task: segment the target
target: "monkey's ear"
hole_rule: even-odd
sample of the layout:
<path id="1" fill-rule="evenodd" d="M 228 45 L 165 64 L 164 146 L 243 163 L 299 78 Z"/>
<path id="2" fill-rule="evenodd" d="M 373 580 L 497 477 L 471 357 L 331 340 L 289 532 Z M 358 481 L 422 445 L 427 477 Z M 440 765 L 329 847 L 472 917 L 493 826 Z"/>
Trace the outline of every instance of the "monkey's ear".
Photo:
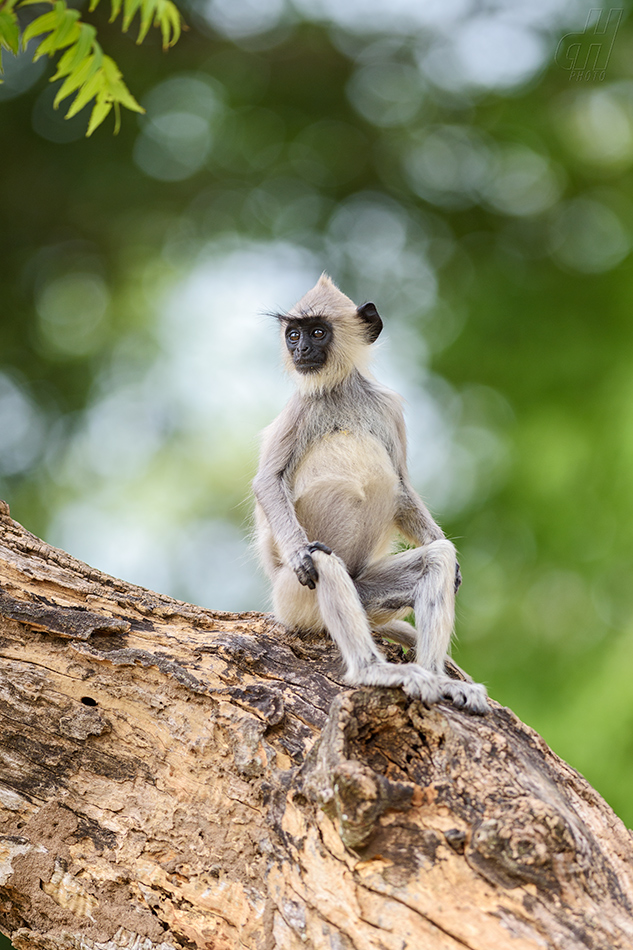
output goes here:
<path id="1" fill-rule="evenodd" d="M 357 308 L 357 312 L 359 316 L 366 325 L 368 338 L 369 343 L 373 343 L 379 336 L 383 328 L 383 322 L 374 304 L 369 302 Z"/>

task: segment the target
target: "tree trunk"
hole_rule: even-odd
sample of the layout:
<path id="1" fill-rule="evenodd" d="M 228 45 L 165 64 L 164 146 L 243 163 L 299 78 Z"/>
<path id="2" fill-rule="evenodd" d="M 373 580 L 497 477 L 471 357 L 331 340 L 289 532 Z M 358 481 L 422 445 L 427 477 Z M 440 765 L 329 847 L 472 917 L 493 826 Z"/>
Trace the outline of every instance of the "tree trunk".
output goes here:
<path id="1" fill-rule="evenodd" d="M 203 948 L 207 950 L 323 948 L 329 950 L 511 950 L 633 947 L 633 836 L 594 790 L 509 711 L 497 704 L 482 718 L 440 704 L 429 709 L 395 689 L 347 689 L 341 684 L 337 656 L 329 641 L 292 636 L 265 615 L 217 613 L 173 600 L 104 575 L 34 537 L 10 519 L 6 505 L 0 511 L 0 927 L 18 949 Z"/>

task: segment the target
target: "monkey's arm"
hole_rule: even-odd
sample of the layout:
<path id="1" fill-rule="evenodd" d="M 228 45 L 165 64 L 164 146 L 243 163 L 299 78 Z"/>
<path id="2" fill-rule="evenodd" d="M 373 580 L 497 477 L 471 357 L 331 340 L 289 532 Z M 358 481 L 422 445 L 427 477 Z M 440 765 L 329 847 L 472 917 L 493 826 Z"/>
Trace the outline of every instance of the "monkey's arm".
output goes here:
<path id="1" fill-rule="evenodd" d="M 435 521 L 423 501 L 410 484 L 406 473 L 401 473 L 401 484 L 396 523 L 398 528 L 406 538 L 415 544 L 420 545 L 445 538 L 444 533 Z"/>
<path id="2" fill-rule="evenodd" d="M 443 532 L 435 521 L 427 507 L 412 486 L 409 479 L 406 460 L 406 433 L 403 416 L 399 405 L 394 415 L 396 442 L 396 464 L 400 480 L 400 489 L 396 519 L 396 526 L 406 538 L 418 546 L 446 538 Z M 462 578 L 459 564 L 456 560 L 454 588 L 456 594 L 462 582 Z"/>
<path id="3" fill-rule="evenodd" d="M 300 583 L 314 590 L 319 576 L 311 556 L 315 549 L 331 554 L 330 549 L 319 542 L 309 542 L 306 532 L 298 521 L 284 475 L 293 459 L 297 421 L 294 414 L 286 411 L 266 430 L 258 472 L 253 483 L 254 494 L 269 524 L 275 544 L 282 558 L 294 571 Z"/>
<path id="4" fill-rule="evenodd" d="M 413 488 L 409 479 L 406 458 L 406 433 L 403 415 L 399 403 L 394 413 L 396 454 L 396 464 L 400 480 L 400 489 L 396 519 L 397 527 L 407 539 L 419 546 L 446 538 L 443 532 L 435 521 L 423 501 Z M 459 564 L 456 560 L 454 587 L 456 594 L 462 582 L 462 578 Z"/>
<path id="5" fill-rule="evenodd" d="M 409 483 L 405 473 L 402 483 L 401 495 L 396 520 L 397 527 L 406 538 L 419 546 L 427 543 L 445 538 L 444 534 L 432 517 L 427 507 Z M 462 577 L 459 564 L 456 560 L 455 565 L 455 592 L 456 594 L 462 582 Z"/>
<path id="6" fill-rule="evenodd" d="M 435 521 L 423 501 L 411 485 L 408 474 L 406 452 L 406 432 L 404 419 L 399 399 L 394 399 L 391 406 L 392 434 L 395 451 L 394 461 L 400 482 L 396 520 L 397 527 L 407 539 L 419 546 L 445 537 L 440 527 Z"/>

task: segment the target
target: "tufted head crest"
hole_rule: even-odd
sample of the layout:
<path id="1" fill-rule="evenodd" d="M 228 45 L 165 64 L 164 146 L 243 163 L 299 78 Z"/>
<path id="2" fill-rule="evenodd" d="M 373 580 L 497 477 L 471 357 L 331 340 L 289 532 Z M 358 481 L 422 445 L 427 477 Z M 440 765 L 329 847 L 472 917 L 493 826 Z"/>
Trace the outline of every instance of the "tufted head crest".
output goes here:
<path id="1" fill-rule="evenodd" d="M 367 303 L 359 307 L 339 289 L 327 274 L 323 273 L 314 287 L 310 290 L 285 314 L 277 315 L 283 326 L 289 321 L 320 317 L 332 325 L 334 336 L 327 362 L 322 370 L 301 376 L 294 371 L 292 360 L 284 345 L 284 356 L 286 367 L 294 375 L 301 390 L 306 391 L 322 391 L 333 388 L 355 370 L 366 374 L 371 354 L 370 346 L 377 338 L 382 328 L 382 321 L 373 303 Z"/>

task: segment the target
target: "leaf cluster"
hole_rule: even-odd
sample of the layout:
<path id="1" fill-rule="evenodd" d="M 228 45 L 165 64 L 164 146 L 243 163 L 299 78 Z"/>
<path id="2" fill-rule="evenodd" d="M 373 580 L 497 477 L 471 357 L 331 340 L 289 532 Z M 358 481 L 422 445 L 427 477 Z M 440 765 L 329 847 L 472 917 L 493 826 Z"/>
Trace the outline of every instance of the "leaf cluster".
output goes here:
<path id="1" fill-rule="evenodd" d="M 43 36 L 35 48 L 32 57 L 34 62 L 46 55 L 52 58 L 61 53 L 52 81 L 64 80 L 54 100 L 55 109 L 66 97 L 74 96 L 66 115 L 69 119 L 94 100 L 87 132 L 89 137 L 113 109 L 115 114 L 115 133 L 120 127 L 120 106 L 136 112 L 144 111 L 126 86 L 119 68 L 112 58 L 105 54 L 97 40 L 96 27 L 81 20 L 79 11 L 69 7 L 66 0 L 0 0 L 0 48 L 17 55 L 21 49 L 26 50 L 29 42 Z M 142 43 L 152 24 L 161 30 L 164 50 L 172 46 L 179 40 L 183 25 L 179 10 L 171 0 L 111 0 L 111 23 L 122 13 L 122 31 L 127 31 L 137 13 L 141 16 L 137 43 Z M 52 9 L 34 18 L 22 31 L 18 11 L 43 1 Z M 94 11 L 100 0 L 91 0 L 90 11 Z"/>

